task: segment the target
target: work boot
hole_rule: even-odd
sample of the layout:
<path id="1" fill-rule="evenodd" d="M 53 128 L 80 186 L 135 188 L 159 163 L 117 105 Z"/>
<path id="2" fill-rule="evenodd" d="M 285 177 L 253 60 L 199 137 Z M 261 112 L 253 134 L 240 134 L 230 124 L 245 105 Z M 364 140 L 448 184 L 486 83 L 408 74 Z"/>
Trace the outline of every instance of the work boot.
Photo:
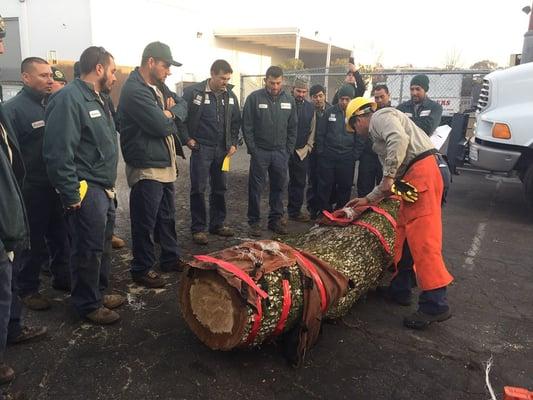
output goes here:
<path id="1" fill-rule="evenodd" d="M 86 319 L 95 324 L 102 325 L 108 325 L 114 323 L 120 319 L 120 315 L 114 311 L 111 310 L 105 307 L 101 307 L 85 315 Z"/>
<path id="2" fill-rule="evenodd" d="M 235 235 L 235 234 L 234 230 L 226 226 L 221 226 L 217 228 L 215 228 L 210 230 L 210 233 L 216 235 L 224 237 L 231 237 Z"/>
<path id="3" fill-rule="evenodd" d="M 299 214 L 289 216 L 289 219 L 299 222 L 309 222 L 310 220 L 310 216 L 306 213 L 302 212 L 298 213 Z"/>
<path id="4" fill-rule="evenodd" d="M 179 259 L 174 262 L 160 264 L 160 267 L 161 271 L 166 272 L 182 272 L 185 268 L 189 266 L 189 264 L 181 259 Z"/>
<path id="5" fill-rule="evenodd" d="M 424 313 L 420 311 L 417 311 L 408 316 L 404 318 L 403 323 L 404 326 L 411 329 L 424 330 L 428 328 L 431 323 L 436 322 L 442 322 L 448 320 L 452 315 L 449 309 L 442 313 L 434 315 Z"/>
<path id="6" fill-rule="evenodd" d="M 125 247 L 126 245 L 125 241 L 117 236 L 116 237 L 113 233 L 111 240 L 112 248 L 115 249 L 119 249 Z"/>
<path id="7" fill-rule="evenodd" d="M 278 221 L 270 225 L 269 225 L 268 229 L 272 231 L 277 234 L 282 235 L 286 235 L 288 232 L 286 227 L 287 226 L 283 224 L 281 220 L 278 220 Z"/>
<path id="8" fill-rule="evenodd" d="M 208 244 L 208 238 L 206 233 L 204 232 L 195 232 L 192 234 L 193 242 L 197 244 L 204 245 Z"/>
<path id="9" fill-rule="evenodd" d="M 126 298 L 123 296 L 116 294 L 111 294 L 107 295 L 104 295 L 102 301 L 103 306 L 108 309 L 114 309 L 119 307 L 122 305 L 126 302 Z"/>
<path id="10" fill-rule="evenodd" d="M 32 310 L 40 311 L 49 309 L 51 306 L 49 299 L 40 293 L 34 293 L 21 298 L 21 300 L 26 307 Z"/>
<path id="11" fill-rule="evenodd" d="M 5 384 L 10 382 L 14 380 L 15 376 L 15 373 L 13 369 L 9 366 L 3 363 L 1 364 L 0 365 L 0 384 Z"/>
<path id="12" fill-rule="evenodd" d="M 250 236 L 255 237 L 260 237 L 262 233 L 261 234 L 262 230 L 259 224 L 251 224 L 249 228 L 249 232 Z"/>
<path id="13" fill-rule="evenodd" d="M 13 337 L 8 337 L 7 343 L 11 345 L 25 342 L 43 337 L 47 332 L 47 327 L 34 327 L 22 326 L 21 331 L 17 336 Z"/>
<path id="14" fill-rule="evenodd" d="M 149 270 L 145 275 L 139 276 L 133 276 L 132 278 L 134 282 L 147 288 L 161 288 L 165 286 L 165 282 L 154 270 Z"/>
<path id="15" fill-rule="evenodd" d="M 59 291 L 69 292 L 71 291 L 71 287 L 70 283 L 67 282 L 57 281 L 54 279 L 52 281 L 52 288 Z"/>
<path id="16" fill-rule="evenodd" d="M 406 291 L 404 292 L 394 293 L 390 288 L 390 286 L 378 286 L 375 291 L 376 295 L 383 298 L 387 301 L 403 306 L 410 306 L 412 301 L 412 294 Z"/>

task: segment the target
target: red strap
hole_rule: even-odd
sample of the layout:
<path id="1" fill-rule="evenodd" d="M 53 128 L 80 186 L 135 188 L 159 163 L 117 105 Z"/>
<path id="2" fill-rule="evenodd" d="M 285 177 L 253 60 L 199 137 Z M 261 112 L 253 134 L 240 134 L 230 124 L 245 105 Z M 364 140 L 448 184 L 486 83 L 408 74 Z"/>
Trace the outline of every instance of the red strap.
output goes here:
<path id="1" fill-rule="evenodd" d="M 276 336 L 282 333 L 286 323 L 288 317 L 292 302 L 291 295 L 291 290 L 289 281 L 286 279 L 282 279 L 283 289 L 283 301 L 282 310 L 280 318 L 272 335 Z"/>
<path id="2" fill-rule="evenodd" d="M 209 256 L 205 255 L 195 255 L 194 257 L 198 260 L 203 262 L 212 263 L 217 265 L 223 269 L 233 274 L 252 287 L 259 296 L 264 299 L 268 297 L 268 294 L 259 287 L 247 273 L 240 269 L 232 263 Z"/>
<path id="3" fill-rule="evenodd" d="M 375 212 L 383 216 L 390 222 L 394 229 L 395 228 L 397 224 L 396 221 L 388 212 L 381 208 L 376 206 L 370 206 L 370 209 Z"/>
<path id="4" fill-rule="evenodd" d="M 327 301 L 327 296 L 325 288 L 323 283 L 314 265 L 305 257 L 301 253 L 294 249 L 293 252 L 300 264 L 302 266 L 308 270 L 312 277 L 319 290 L 320 295 L 321 299 L 321 310 L 324 315 L 327 311 L 328 304 Z"/>
<path id="5" fill-rule="evenodd" d="M 354 225 L 360 226 L 365 228 L 375 235 L 379 240 L 387 253 L 390 255 L 392 255 L 391 249 L 388 243 L 385 239 L 381 232 L 378 230 L 373 226 L 367 223 L 361 221 L 357 221 L 353 223 L 355 224 Z"/>
<path id="6" fill-rule="evenodd" d="M 326 210 L 323 210 L 322 212 L 325 217 L 332 221 L 342 223 L 351 223 L 352 221 L 352 220 L 347 218 L 343 218 L 335 217 L 333 214 Z"/>
<path id="7" fill-rule="evenodd" d="M 262 306 L 261 299 L 258 295 L 258 297 L 256 297 L 256 308 L 257 312 L 254 315 L 254 319 L 252 327 L 248 336 L 246 340 L 245 339 L 245 344 L 250 345 L 253 343 L 259 331 L 260 325 L 261 327 L 262 313 Z"/>

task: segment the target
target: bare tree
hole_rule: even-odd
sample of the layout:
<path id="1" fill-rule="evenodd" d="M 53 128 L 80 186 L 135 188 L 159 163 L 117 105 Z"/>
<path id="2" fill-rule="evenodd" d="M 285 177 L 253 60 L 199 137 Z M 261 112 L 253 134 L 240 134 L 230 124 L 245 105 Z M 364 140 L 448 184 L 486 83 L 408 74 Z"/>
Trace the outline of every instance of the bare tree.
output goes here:
<path id="1" fill-rule="evenodd" d="M 447 52 L 445 59 L 445 69 L 452 70 L 460 68 L 462 64 L 461 59 L 461 51 L 454 47 Z"/>

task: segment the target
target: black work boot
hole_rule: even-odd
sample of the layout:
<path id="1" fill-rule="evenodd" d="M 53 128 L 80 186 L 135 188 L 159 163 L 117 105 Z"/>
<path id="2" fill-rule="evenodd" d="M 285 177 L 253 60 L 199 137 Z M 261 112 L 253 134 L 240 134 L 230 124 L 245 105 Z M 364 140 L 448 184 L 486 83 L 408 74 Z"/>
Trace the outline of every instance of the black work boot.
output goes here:
<path id="1" fill-rule="evenodd" d="M 424 313 L 419 310 L 404 318 L 403 323 L 404 326 L 411 329 L 422 330 L 426 329 L 434 322 L 442 322 L 448 320 L 452 315 L 449 309 L 446 311 L 436 315 L 428 314 Z"/>
<path id="2" fill-rule="evenodd" d="M 375 292 L 378 296 L 383 298 L 388 302 L 394 303 L 403 306 L 410 306 L 412 302 L 412 293 L 407 291 L 395 292 L 391 290 L 390 286 L 378 286 Z"/>

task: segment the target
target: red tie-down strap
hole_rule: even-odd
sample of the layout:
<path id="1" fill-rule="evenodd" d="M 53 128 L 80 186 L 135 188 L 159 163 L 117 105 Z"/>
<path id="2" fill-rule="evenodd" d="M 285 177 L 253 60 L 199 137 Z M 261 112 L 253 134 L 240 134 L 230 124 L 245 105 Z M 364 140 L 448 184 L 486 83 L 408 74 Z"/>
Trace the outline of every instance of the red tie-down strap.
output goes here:
<path id="1" fill-rule="evenodd" d="M 375 206 L 370 206 L 369 208 L 373 211 L 381 215 L 387 219 L 390 223 L 394 229 L 396 229 L 397 223 L 395 219 L 393 218 L 391 214 L 386 211 L 382 208 Z"/>
<path id="2" fill-rule="evenodd" d="M 325 217 L 334 222 L 336 222 L 349 224 L 354 220 L 347 218 L 342 218 L 334 216 L 333 214 L 326 210 L 323 210 L 322 212 Z"/>
<path id="3" fill-rule="evenodd" d="M 273 332 L 272 336 L 277 336 L 282 333 L 286 323 L 292 303 L 291 290 L 289 281 L 286 279 L 282 279 L 283 295 L 283 299 L 282 310 L 280 318 Z"/>
<path id="4" fill-rule="evenodd" d="M 297 250 L 293 250 L 293 253 L 299 262 L 301 266 L 303 266 L 311 275 L 313 280 L 318 287 L 321 299 L 321 310 L 324 315 L 327 311 L 328 306 L 327 299 L 327 294 L 323 283 L 321 278 L 312 262 L 311 262 L 299 252 Z"/>
<path id="5" fill-rule="evenodd" d="M 261 299 L 267 298 L 268 294 L 259 287 L 248 274 L 233 264 L 229 262 L 205 255 L 196 255 L 195 258 L 200 261 L 215 264 L 234 275 L 249 285 L 257 294 L 255 307 L 256 311 L 251 329 L 249 334 L 245 341 L 245 344 L 252 344 L 258 334 L 262 318 L 262 306 Z"/>

